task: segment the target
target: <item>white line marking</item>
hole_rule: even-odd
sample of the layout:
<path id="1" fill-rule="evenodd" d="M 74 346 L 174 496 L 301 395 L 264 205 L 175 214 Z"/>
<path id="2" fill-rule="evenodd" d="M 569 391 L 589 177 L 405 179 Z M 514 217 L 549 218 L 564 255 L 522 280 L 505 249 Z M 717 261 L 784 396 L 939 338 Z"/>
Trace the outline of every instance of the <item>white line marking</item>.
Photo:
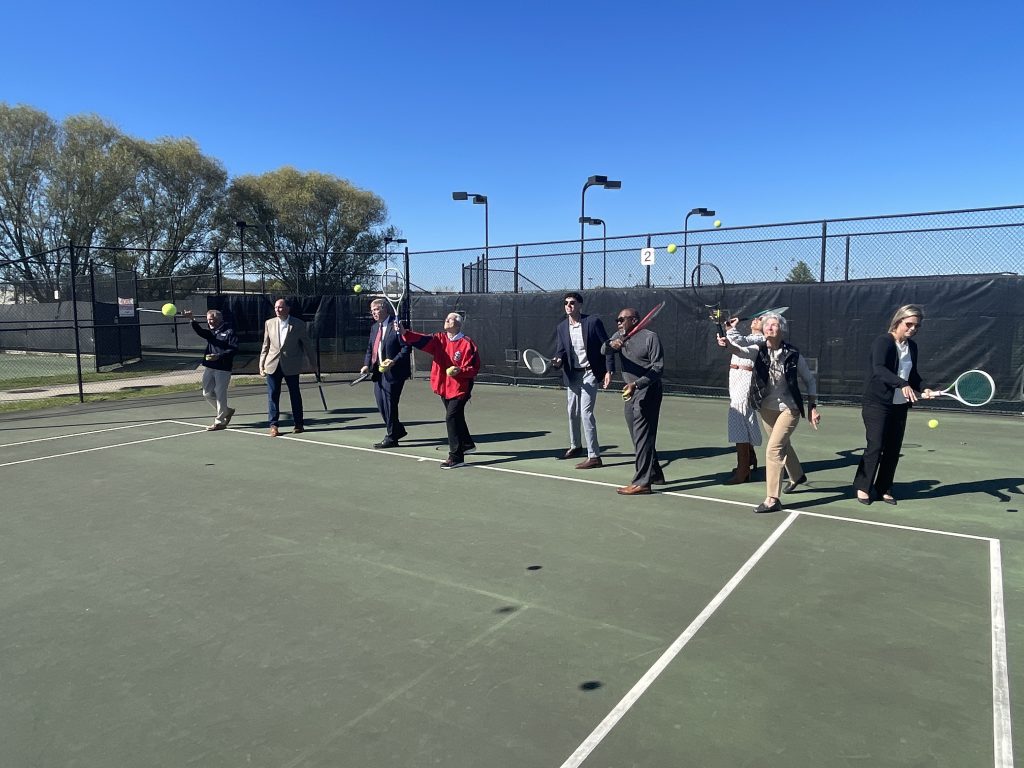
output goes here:
<path id="1" fill-rule="evenodd" d="M 1001 549 L 999 540 L 992 540 L 989 547 L 990 555 L 990 586 L 991 602 L 993 713 L 995 768 L 1013 768 L 1013 745 L 1011 733 L 1011 712 L 1005 626 L 1001 556 Z"/>
<path id="2" fill-rule="evenodd" d="M 990 537 L 918 527 L 875 521 L 804 511 L 798 511 L 801 515 L 874 526 L 944 536 L 989 542 L 995 540 Z"/>
<path id="3" fill-rule="evenodd" d="M 111 445 L 91 448 L 75 451 L 14 461 L 0 464 L 0 468 L 71 456 L 110 449 L 119 448 L 155 441 L 182 437 L 207 431 L 204 429 L 196 432 L 189 432 L 150 438 Z"/>
<path id="4" fill-rule="evenodd" d="M 573 754 L 562 764 L 561 768 L 577 768 L 600 743 L 686 645 L 756 564 L 797 518 L 798 514 L 794 512 L 777 528 L 672 644 L 581 744 Z"/>
<path id="5" fill-rule="evenodd" d="M 0 445 L 0 448 L 5 448 L 31 444 L 61 439 L 91 435 L 120 430 L 128 429 L 132 429 L 155 424 L 166 423 L 164 420 L 115 427 L 76 433 L 66 434 L 11 443 Z"/>

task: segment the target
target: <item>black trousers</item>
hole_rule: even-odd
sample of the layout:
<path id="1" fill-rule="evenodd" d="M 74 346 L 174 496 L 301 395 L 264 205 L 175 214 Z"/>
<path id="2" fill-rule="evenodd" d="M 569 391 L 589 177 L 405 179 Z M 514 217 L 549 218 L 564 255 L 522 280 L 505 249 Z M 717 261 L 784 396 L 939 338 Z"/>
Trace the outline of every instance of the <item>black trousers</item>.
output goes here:
<path id="1" fill-rule="evenodd" d="M 454 457 L 460 459 L 464 458 L 465 451 L 473 447 L 474 442 L 465 419 L 465 408 L 470 398 L 470 394 L 461 397 L 453 398 L 441 398 L 445 405 L 446 415 L 446 423 L 449 446 L 449 454 Z"/>
<path id="2" fill-rule="evenodd" d="M 910 404 L 887 406 L 866 405 L 862 407 L 862 417 L 864 422 L 866 435 L 866 447 L 858 467 L 854 482 L 855 489 L 868 493 L 874 489 L 875 493 L 881 495 L 891 491 L 904 437 Z"/>
<path id="3" fill-rule="evenodd" d="M 657 382 L 645 388 L 636 390 L 632 398 L 624 403 L 624 416 L 635 449 L 635 473 L 632 481 L 633 485 L 649 486 L 662 475 L 656 448 L 657 432 L 663 395 L 661 383 Z"/>

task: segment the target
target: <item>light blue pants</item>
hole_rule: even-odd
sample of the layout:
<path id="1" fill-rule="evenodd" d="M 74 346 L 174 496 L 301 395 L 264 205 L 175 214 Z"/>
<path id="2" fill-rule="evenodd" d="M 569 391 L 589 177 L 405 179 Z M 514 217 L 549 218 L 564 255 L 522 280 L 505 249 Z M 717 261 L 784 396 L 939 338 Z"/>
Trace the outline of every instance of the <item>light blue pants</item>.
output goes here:
<path id="1" fill-rule="evenodd" d="M 571 371 L 568 376 L 569 383 L 567 389 L 567 407 L 569 423 L 570 448 L 584 447 L 581 438 L 585 438 L 585 445 L 589 459 L 601 456 L 594 411 L 598 388 L 597 381 L 591 371 Z"/>

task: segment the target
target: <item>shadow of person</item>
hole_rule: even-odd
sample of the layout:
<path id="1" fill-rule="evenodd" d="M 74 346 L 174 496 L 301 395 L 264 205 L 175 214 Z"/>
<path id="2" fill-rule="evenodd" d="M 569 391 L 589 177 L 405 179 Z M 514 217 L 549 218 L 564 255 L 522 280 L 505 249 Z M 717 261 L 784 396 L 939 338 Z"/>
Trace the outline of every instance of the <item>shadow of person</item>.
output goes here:
<path id="1" fill-rule="evenodd" d="M 1002 503 L 1008 503 L 1013 500 L 1011 494 L 1024 495 L 1021 486 L 1024 481 L 1023 477 L 1010 477 L 1008 478 L 996 478 L 947 484 L 943 484 L 940 480 L 928 479 L 894 484 L 893 494 L 898 500 L 907 499 L 929 499 L 974 494 L 985 494 Z"/>

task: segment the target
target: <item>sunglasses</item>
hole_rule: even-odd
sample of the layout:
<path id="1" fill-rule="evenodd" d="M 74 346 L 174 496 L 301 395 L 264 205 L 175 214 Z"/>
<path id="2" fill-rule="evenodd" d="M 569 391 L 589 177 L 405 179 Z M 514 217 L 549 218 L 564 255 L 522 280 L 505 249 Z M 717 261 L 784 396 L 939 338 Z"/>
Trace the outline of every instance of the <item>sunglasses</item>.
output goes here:
<path id="1" fill-rule="evenodd" d="M 616 323 L 622 323 L 628 320 L 632 320 L 637 319 L 637 316 L 624 316 L 616 318 Z"/>
<path id="2" fill-rule="evenodd" d="M 568 300 L 563 303 L 567 306 L 572 305 L 574 305 L 578 303 L 574 300 Z"/>
<path id="3" fill-rule="evenodd" d="M 909 322 L 905 322 L 905 326 L 909 329 L 915 329 L 920 327 L 920 323 Z"/>

